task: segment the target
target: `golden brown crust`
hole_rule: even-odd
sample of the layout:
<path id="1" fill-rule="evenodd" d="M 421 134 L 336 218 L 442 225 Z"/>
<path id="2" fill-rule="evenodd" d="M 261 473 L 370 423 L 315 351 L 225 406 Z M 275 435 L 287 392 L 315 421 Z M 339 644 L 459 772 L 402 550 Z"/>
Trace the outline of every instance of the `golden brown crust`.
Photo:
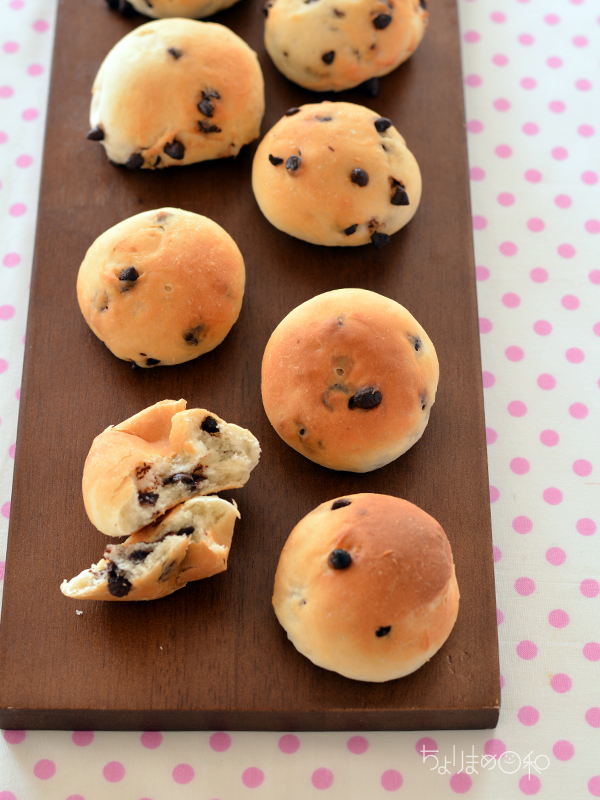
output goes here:
<path id="1" fill-rule="evenodd" d="M 154 18 L 181 17 L 193 19 L 201 19 L 212 15 L 219 11 L 230 7 L 239 0 L 150 0 L 128 0 L 139 13 Z"/>
<path id="2" fill-rule="evenodd" d="M 292 447 L 313 461 L 333 469 L 363 472 L 381 467 L 405 452 L 423 434 L 436 393 L 439 371 L 435 349 L 425 331 L 406 309 L 391 299 L 362 289 L 341 289 L 315 297 L 293 310 L 273 332 L 265 350 L 262 367 L 262 395 L 266 414 L 278 434 Z M 372 408 L 359 408 L 354 398 L 368 390 L 380 393 L 381 401 Z"/>
<path id="3" fill-rule="evenodd" d="M 382 681 L 400 677 L 418 668 L 438 650 L 449 635 L 457 615 L 459 598 L 449 542 L 441 526 L 423 510 L 405 500 L 377 494 L 346 495 L 347 505 L 334 508 L 335 500 L 324 503 L 301 520 L 291 533 L 282 551 L 275 579 L 273 602 L 276 614 L 297 649 L 318 665 L 358 680 Z M 340 548 L 351 555 L 351 564 L 346 568 L 334 569 L 328 560 L 332 552 Z"/>

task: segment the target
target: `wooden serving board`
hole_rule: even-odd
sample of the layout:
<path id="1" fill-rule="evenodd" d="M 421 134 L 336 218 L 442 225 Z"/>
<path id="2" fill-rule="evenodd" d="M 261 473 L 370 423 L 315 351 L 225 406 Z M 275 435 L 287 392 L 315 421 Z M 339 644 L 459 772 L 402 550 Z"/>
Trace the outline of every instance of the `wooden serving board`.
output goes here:
<path id="1" fill-rule="evenodd" d="M 146 19 L 124 19 L 99 0 L 60 0 L 31 294 L 0 638 L 0 726 L 4 728 L 317 730 L 490 728 L 497 724 L 500 694 L 492 547 L 459 40 L 455 0 L 432 1 L 429 31 L 415 56 L 383 80 L 376 100 L 351 90 L 336 97 L 366 105 L 393 120 L 421 165 L 424 197 L 415 218 L 384 247 L 325 248 L 295 240 L 271 227 L 255 204 L 249 179 L 256 142 L 233 159 L 153 172 L 111 167 L 99 145 L 85 140 L 91 85 L 104 55 L 123 35 Z M 429 663 L 409 677 L 384 684 L 357 683 L 316 667 L 294 650 L 271 610 L 271 588 L 280 550 L 295 522 L 324 500 L 363 490 L 391 494 L 413 501 L 440 521 L 452 544 L 461 596 L 460 615 L 449 641 Z M 86 519 L 80 487 L 83 464 L 94 435 L 159 400 L 179 397 L 250 429 L 262 443 L 262 458 L 245 489 L 223 494 L 236 500 L 241 512 L 227 572 L 152 603 L 75 602 L 62 596 L 58 585 L 100 558 L 107 540 Z M 260 395 L 260 363 L 270 332 L 291 309 L 320 292 L 351 286 L 377 291 L 404 304 L 426 328 L 437 349 L 441 368 L 439 391 L 424 438 L 397 462 L 370 474 L 335 473 L 310 462 L 281 442 L 264 415 Z M 79 264 L 92 241 L 107 228 L 138 211 L 173 205 L 212 217 L 237 240 L 247 264 L 247 289 L 240 318 L 221 347 L 182 366 L 135 371 L 114 357 L 87 328 L 76 305 L 75 284 Z M 262 46 L 261 0 L 246 0 L 214 18 L 242 36 L 259 53 L 266 80 L 267 108 L 263 133 L 290 107 L 329 98 L 298 88 L 276 72 Z"/>

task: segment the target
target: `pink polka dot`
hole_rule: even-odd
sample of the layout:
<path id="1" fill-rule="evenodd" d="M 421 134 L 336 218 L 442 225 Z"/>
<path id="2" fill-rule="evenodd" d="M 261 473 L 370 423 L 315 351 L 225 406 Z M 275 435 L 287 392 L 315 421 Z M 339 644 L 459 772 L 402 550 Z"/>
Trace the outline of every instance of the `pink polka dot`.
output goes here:
<path id="1" fill-rule="evenodd" d="M 556 160 L 565 160 L 568 156 L 568 152 L 565 148 L 561 147 L 557 147 L 552 149 L 551 153 L 552 157 Z"/>
<path id="2" fill-rule="evenodd" d="M 33 121 L 39 116 L 39 112 L 36 109 L 30 108 L 25 110 L 24 110 L 22 114 L 22 118 L 26 121 Z"/>
<path id="3" fill-rule="evenodd" d="M 497 433 L 493 428 L 486 427 L 486 444 L 490 445 L 495 443 L 497 440 Z"/>
<path id="4" fill-rule="evenodd" d="M 576 460 L 573 465 L 573 470 L 578 476 L 582 477 L 586 477 L 590 475 L 592 471 L 592 465 L 589 461 L 582 459 Z"/>
<path id="5" fill-rule="evenodd" d="M 585 597 L 592 598 L 596 597 L 600 592 L 600 585 L 596 580 L 592 579 L 584 579 L 580 584 L 580 591 Z"/>
<path id="6" fill-rule="evenodd" d="M 549 103 L 549 109 L 554 113 L 563 113 L 566 108 L 564 102 L 560 101 L 553 101 Z"/>
<path id="7" fill-rule="evenodd" d="M 1 131 L 0 132 L 0 144 L 4 144 L 8 139 L 8 135 L 5 132 Z"/>
<path id="8" fill-rule="evenodd" d="M 472 31 L 467 31 L 464 35 L 464 40 L 468 43 L 476 43 L 481 39 L 480 34 L 476 31 L 470 30 Z"/>
<path id="9" fill-rule="evenodd" d="M 21 216 L 25 214 L 27 210 L 27 206 L 23 203 L 17 203 L 12 205 L 9 209 L 10 215 L 16 217 Z"/>
<path id="10" fill-rule="evenodd" d="M 23 8 L 25 4 L 23 0 L 12 0 L 9 4 L 10 8 L 16 10 Z"/>
<path id="11" fill-rule="evenodd" d="M 44 67 L 40 64 L 31 64 L 27 69 L 27 73 L 31 76 L 37 76 L 41 75 L 44 71 Z"/>
<path id="12" fill-rule="evenodd" d="M 7 54 L 11 54 L 17 52 L 20 46 L 17 42 L 12 41 L 8 41 L 3 44 L 3 49 Z"/>
<path id="13" fill-rule="evenodd" d="M 543 445 L 552 447 L 557 445 L 559 441 L 559 436 L 556 431 L 549 429 L 541 432 L 540 436 L 540 440 Z"/>
<path id="14" fill-rule="evenodd" d="M 4 359 L 0 359 L 0 374 L 5 372 L 8 368 L 8 362 Z"/>
<path id="15" fill-rule="evenodd" d="M 533 44 L 535 40 L 533 36 L 529 34 L 523 34 L 518 37 L 518 41 L 522 44 L 526 46 L 529 46 Z"/>
<path id="16" fill-rule="evenodd" d="M 47 759 L 43 759 L 36 762 L 33 769 L 34 775 L 41 780 L 46 780 L 52 778 L 56 772 L 56 764 L 51 760 Z"/>
<path id="17" fill-rule="evenodd" d="M 299 749 L 300 745 L 300 740 L 296 735 L 292 734 L 286 734 L 279 738 L 278 746 L 281 752 L 288 754 L 293 754 Z"/>
<path id="18" fill-rule="evenodd" d="M 547 14 L 544 18 L 545 22 L 550 25 L 555 25 L 559 23 L 560 19 L 556 14 Z"/>
<path id="19" fill-rule="evenodd" d="M 538 649 L 534 642 L 527 640 L 523 640 L 517 645 L 516 649 L 517 655 L 522 659 L 526 660 L 530 660 L 536 657 L 538 652 Z"/>
<path id="20" fill-rule="evenodd" d="M 311 781 L 314 787 L 318 789 L 327 789 L 333 784 L 333 774 L 328 768 L 319 768 L 313 772 L 311 777 Z"/>
<path id="21" fill-rule="evenodd" d="M 484 266 L 477 266 L 475 272 L 476 276 L 476 280 L 480 281 L 484 281 L 488 279 L 490 274 L 489 269 Z"/>
<path id="22" fill-rule="evenodd" d="M 485 217 L 478 215 L 474 215 L 472 221 L 472 223 L 474 230 L 484 230 L 487 226 L 487 221 Z"/>
<path id="23" fill-rule="evenodd" d="M 572 687 L 572 682 L 569 676 L 562 673 L 558 673 L 552 676 L 551 685 L 552 689 L 558 693 L 565 693 L 569 691 Z"/>
<path id="24" fill-rule="evenodd" d="M 512 526 L 514 531 L 520 534 L 524 534 L 528 533 L 532 530 L 533 526 L 531 519 L 526 516 L 519 516 L 514 518 L 512 522 Z"/>
<path id="25" fill-rule="evenodd" d="M 393 769 L 391 769 L 384 772 L 381 777 L 381 786 L 387 791 L 396 791 L 403 785 L 403 779 L 401 773 Z"/>
<path id="26" fill-rule="evenodd" d="M 569 408 L 569 414 L 574 418 L 579 419 L 583 419 L 587 416 L 588 412 L 588 408 L 582 403 L 573 403 Z"/>
<path id="27" fill-rule="evenodd" d="M 530 774 L 526 774 L 521 777 L 519 781 L 519 788 L 522 793 L 526 795 L 534 795 L 538 793 L 541 787 L 541 781 L 536 775 Z"/>
<path id="28" fill-rule="evenodd" d="M 497 199 L 499 204 L 506 207 L 513 205 L 515 201 L 515 197 L 510 193 L 503 192 L 498 195 Z"/>
<path id="29" fill-rule="evenodd" d="M 26 737 L 26 732 L 22 730 L 7 730 L 2 732 L 3 737 L 8 744 L 20 744 Z"/>
<path id="30" fill-rule="evenodd" d="M 600 221 L 596 220 L 589 220 L 585 222 L 584 227 L 586 231 L 592 234 L 596 234 L 600 232 Z"/>
<path id="31" fill-rule="evenodd" d="M 416 742 L 415 748 L 418 754 L 422 756 L 427 754 L 427 752 L 431 753 L 439 750 L 438 749 L 437 741 L 429 737 L 422 737 Z"/>
<path id="32" fill-rule="evenodd" d="M 566 559 L 566 555 L 565 551 L 561 548 L 557 547 L 552 547 L 547 550 L 545 555 L 548 562 L 553 565 L 558 566 L 562 565 Z"/>
<path id="33" fill-rule="evenodd" d="M 508 64 L 509 60 L 505 55 L 501 54 L 496 54 L 492 57 L 492 61 L 495 65 L 500 66 L 504 66 Z"/>
<path id="34" fill-rule="evenodd" d="M 588 518 L 582 518 L 577 521 L 576 526 L 577 531 L 582 535 L 587 536 L 592 535 L 596 532 L 597 528 L 596 523 L 592 519 Z"/>
<path id="35" fill-rule="evenodd" d="M 502 254 L 510 257 L 516 254 L 518 249 L 515 243 L 507 241 L 500 243 L 499 249 Z"/>
<path id="36" fill-rule="evenodd" d="M 536 724 L 539 720 L 539 714 L 538 710 L 534 707 L 530 706 L 524 706 L 519 709 L 517 714 L 519 721 L 523 724 L 529 726 Z"/>
<path id="37" fill-rule="evenodd" d="M 537 283 L 542 283 L 548 280 L 549 275 L 546 269 L 540 267 L 536 267 L 530 271 L 530 276 L 533 281 Z"/>
<path id="38" fill-rule="evenodd" d="M 11 791 L 5 790 L 7 791 L 0 791 L 0 800 L 17 800 L 16 796 Z M 68 797 L 67 800 L 69 800 Z"/>
<path id="39" fill-rule="evenodd" d="M 38 32 L 45 32 L 48 30 L 49 26 L 47 22 L 43 20 L 36 20 L 33 25 L 33 29 Z"/>
<path id="40" fill-rule="evenodd" d="M 484 751 L 486 755 L 496 758 L 500 757 L 506 750 L 506 745 L 501 739 L 493 738 L 486 741 L 484 747 Z"/>
<path id="41" fill-rule="evenodd" d="M 600 321 L 593 326 L 593 330 L 596 335 L 599 336 L 600 336 Z"/>
<path id="42" fill-rule="evenodd" d="M 33 162 L 33 158 L 28 155 L 20 155 L 16 160 L 16 165 L 20 168 L 26 168 L 30 166 Z"/>
<path id="43" fill-rule="evenodd" d="M 505 687 L 506 683 L 504 676 L 501 673 L 500 676 L 500 685 L 502 690 Z"/>
<path id="44" fill-rule="evenodd" d="M 520 80 L 520 84 L 524 89 L 529 90 L 534 89 L 537 85 L 537 81 L 531 77 L 526 77 Z"/>
<path id="45" fill-rule="evenodd" d="M 561 503 L 563 498 L 562 492 L 558 489 L 554 487 L 550 487 L 545 489 L 543 493 L 543 498 L 545 502 L 551 505 L 557 505 Z"/>
<path id="46" fill-rule="evenodd" d="M 493 374 L 483 370 L 482 375 L 483 388 L 491 388 L 495 383 L 495 378 Z"/>
<path id="47" fill-rule="evenodd" d="M 586 171 L 580 176 L 583 182 L 588 185 L 593 185 L 597 183 L 598 179 L 597 174 L 592 171 Z"/>
<path id="48" fill-rule="evenodd" d="M 582 350 L 578 348 L 570 348 L 566 351 L 565 355 L 567 359 L 570 363 L 577 364 L 582 362 L 585 358 L 584 354 Z"/>
<path id="49" fill-rule="evenodd" d="M 157 731 L 146 731 L 141 734 L 140 739 L 141 745 L 147 749 L 155 749 L 159 747 L 162 743 L 163 737 L 161 733 Z"/>
<path id="50" fill-rule="evenodd" d="M 596 662 L 600 660 L 600 644 L 596 642 L 588 642 L 583 648 L 583 655 L 587 660 Z"/>
<path id="51" fill-rule="evenodd" d="M 472 167 L 469 171 L 469 175 L 471 180 L 476 181 L 484 180 L 486 172 L 482 168 L 476 167 Z"/>
<path id="52" fill-rule="evenodd" d="M 569 208 L 571 206 L 572 202 L 571 198 L 567 195 L 562 194 L 556 196 L 554 200 L 556 206 L 563 209 Z"/>
<path id="53" fill-rule="evenodd" d="M 565 309 L 570 310 L 575 310 L 579 307 L 580 303 L 579 299 L 573 295 L 566 295 L 561 299 L 561 303 Z"/>
<path id="54" fill-rule="evenodd" d="M 94 732 L 90 731 L 74 731 L 71 738 L 74 744 L 81 747 L 87 746 L 91 744 L 94 738 Z"/>
<path id="55" fill-rule="evenodd" d="M 570 620 L 569 615 L 563 610 L 555 609 L 549 613 L 548 619 L 549 623 L 555 628 L 559 628 L 560 629 L 567 626 Z"/>
<path id="56" fill-rule="evenodd" d="M 499 490 L 495 487 L 490 485 L 489 489 L 490 501 L 492 503 L 497 502 L 500 496 Z"/>
<path id="57" fill-rule="evenodd" d="M 562 66 L 563 62 L 561 58 L 554 56 L 552 56 L 547 59 L 547 62 L 548 66 L 554 69 L 559 68 Z"/>
<path id="58" fill-rule="evenodd" d="M 537 135 L 539 132 L 539 128 L 537 124 L 532 122 L 526 122 L 522 127 L 523 132 L 527 135 Z"/>
<path id="59" fill-rule="evenodd" d="M 4 561 L 0 561 L 0 580 L 2 580 L 4 579 L 5 571 L 5 563 Z"/>
<path id="60" fill-rule="evenodd" d="M 484 334 L 490 332 L 493 327 L 492 323 L 489 319 L 485 318 L 479 318 L 479 329 L 480 333 Z"/>
<path id="61" fill-rule="evenodd" d="M 509 403 L 507 409 L 510 415 L 514 417 L 520 417 L 524 416 L 527 412 L 527 408 L 525 404 L 521 401 L 516 400 Z"/>
<path id="62" fill-rule="evenodd" d="M 574 37 L 573 38 L 572 40 L 575 47 L 581 48 L 584 47 L 588 45 L 588 40 L 585 36 L 579 35 Z"/>
<path id="63" fill-rule="evenodd" d="M 7 85 L 2 85 L 4 86 L 0 86 L 0 98 L 4 98 L 5 99 L 11 97 L 14 93 L 14 89 L 11 87 Z"/>
<path id="64" fill-rule="evenodd" d="M 209 739 L 209 745 L 211 749 L 217 752 L 224 752 L 230 748 L 232 741 L 230 735 L 225 732 L 214 732 Z"/>
<path id="65" fill-rule="evenodd" d="M 518 457 L 511 460 L 510 465 L 511 470 L 516 474 L 522 475 L 527 473 L 530 469 L 530 463 L 524 458 Z"/>
<path id="66" fill-rule="evenodd" d="M 552 375 L 548 374 L 542 374 L 537 378 L 537 383 L 540 388 L 544 390 L 551 390 L 555 388 L 556 384 L 556 379 Z"/>
<path id="67" fill-rule="evenodd" d="M 9 447 L 9 454 L 10 458 L 14 460 L 15 456 L 16 449 L 16 445 L 14 444 Z"/>
<path id="68" fill-rule="evenodd" d="M 490 14 L 490 19 L 495 23 L 504 23 L 506 20 L 506 15 L 503 13 L 498 11 Z"/>
<path id="69" fill-rule="evenodd" d="M 496 613 L 497 617 L 497 624 L 498 626 L 502 624 L 504 620 L 504 616 L 503 612 L 499 609 L 498 608 Z"/>
<path id="70" fill-rule="evenodd" d="M 520 577 L 515 582 L 514 587 L 518 594 L 522 596 L 528 596 L 535 591 L 535 585 L 534 581 L 530 578 L 526 577 Z"/>
<path id="71" fill-rule="evenodd" d="M 592 125 L 586 124 L 582 124 L 577 129 L 580 136 L 586 137 L 590 137 L 594 135 L 595 131 Z"/>
<path id="72" fill-rule="evenodd" d="M 575 86 L 578 90 L 583 91 L 588 91 L 593 87 L 590 81 L 586 79 L 580 79 L 575 82 Z"/>
<path id="73" fill-rule="evenodd" d="M 121 781 L 125 774 L 125 768 L 119 761 L 113 761 L 106 764 L 102 770 L 104 778 L 111 783 L 115 783 Z"/>
<path id="74" fill-rule="evenodd" d="M 475 88 L 481 85 L 482 81 L 481 75 L 473 74 L 469 74 L 465 79 L 465 84 L 469 87 Z"/>
<path id="75" fill-rule="evenodd" d="M 539 171 L 534 169 L 530 169 L 525 172 L 524 176 L 527 181 L 533 183 L 537 183 L 542 180 L 542 176 Z"/>
<path id="76" fill-rule="evenodd" d="M 566 761 L 570 760 L 573 756 L 575 751 L 572 743 L 566 740 L 559 740 L 554 744 L 553 749 L 553 754 L 557 759 L 562 761 Z"/>
<path id="77" fill-rule="evenodd" d="M 494 563 L 498 563 L 501 560 L 502 556 L 501 550 L 495 545 L 493 545 L 493 557 Z"/>
<path id="78" fill-rule="evenodd" d="M 3 261 L 4 266 L 11 268 L 16 266 L 21 262 L 21 257 L 17 253 L 11 252 L 4 256 Z"/>
<path id="79" fill-rule="evenodd" d="M 467 123 L 467 130 L 471 133 L 480 133 L 484 127 L 482 122 L 478 120 L 472 120 Z"/>
<path id="80" fill-rule="evenodd" d="M 450 786 L 453 791 L 458 794 L 462 794 L 468 792 L 472 785 L 472 780 L 470 776 L 463 772 L 459 772 L 452 775 L 450 779 Z"/>
<path id="81" fill-rule="evenodd" d="M 511 105 L 507 99 L 503 98 L 497 98 L 493 103 L 494 108 L 500 112 L 504 112 L 510 109 Z"/>
<path id="82" fill-rule="evenodd" d="M 512 293 L 505 293 L 502 297 L 502 302 L 506 307 L 511 308 L 515 308 L 519 306 L 521 302 L 519 295 Z"/>
<path id="83" fill-rule="evenodd" d="M 593 776 L 588 782 L 588 790 L 591 795 L 595 797 L 600 797 L 600 776 Z"/>
<path id="84" fill-rule="evenodd" d="M 539 232 L 543 231 L 545 227 L 545 223 L 539 218 L 530 218 L 527 222 L 527 227 L 530 231 L 535 232 Z"/>
<path id="85" fill-rule="evenodd" d="M 7 519 L 8 519 L 10 514 L 10 501 L 6 501 L 2 506 L 0 510 L 1 515 Z"/>
<path id="86" fill-rule="evenodd" d="M 545 336 L 549 335 L 552 331 L 552 327 L 551 323 L 545 320 L 538 320 L 534 323 L 533 328 L 538 335 Z"/>
<path id="87" fill-rule="evenodd" d="M 9 305 L 0 306 L 0 320 L 8 320 L 12 318 L 15 314 L 15 310 L 13 306 Z"/>
<path id="88" fill-rule="evenodd" d="M 175 766 L 172 772 L 172 779 L 178 784 L 186 784 L 192 781 L 195 776 L 195 771 L 191 765 L 182 763 Z"/>
<path id="89" fill-rule="evenodd" d="M 81 795 L 77 794 L 75 795 L 70 795 L 65 799 L 68 800 L 85 800 L 85 798 Z M 143 800 L 148 800 L 150 799 L 144 798 L 140 799 Z M 1 796 L 0 795 L 0 800 L 2 800 Z"/>
<path id="90" fill-rule="evenodd" d="M 21 390 L 20 388 L 16 390 L 15 395 L 16 398 L 19 402 L 20 400 L 21 394 Z"/>
<path id="91" fill-rule="evenodd" d="M 349 739 L 347 743 L 347 747 L 350 752 L 354 754 L 362 754 L 368 750 L 369 746 L 369 742 L 365 737 L 361 736 L 354 736 Z"/>
<path id="92" fill-rule="evenodd" d="M 516 362 L 521 361 L 524 357 L 524 351 L 520 347 L 516 346 L 509 346 L 505 351 L 506 358 L 512 362 Z"/>
<path id="93" fill-rule="evenodd" d="M 264 774 L 262 770 L 256 767 L 248 767 L 242 774 L 242 781 L 247 788 L 256 788 L 262 784 L 264 780 Z"/>
<path id="94" fill-rule="evenodd" d="M 600 708 L 596 707 L 588 709 L 585 715 L 585 718 L 589 725 L 596 728 L 600 728 Z"/>
<path id="95" fill-rule="evenodd" d="M 496 146 L 495 151 L 496 155 L 501 158 L 509 158 L 512 154 L 512 148 L 507 145 L 504 144 Z"/>

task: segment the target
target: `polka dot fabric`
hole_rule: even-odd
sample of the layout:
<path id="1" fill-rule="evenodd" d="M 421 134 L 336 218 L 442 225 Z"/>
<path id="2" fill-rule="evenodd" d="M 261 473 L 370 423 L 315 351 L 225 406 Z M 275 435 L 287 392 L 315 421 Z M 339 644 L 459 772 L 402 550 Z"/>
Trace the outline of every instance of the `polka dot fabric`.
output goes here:
<path id="1" fill-rule="evenodd" d="M 153 800 L 167 796 L 213 800 L 247 797 L 290 800 L 404 797 L 449 799 L 461 794 L 474 799 L 600 797 L 598 668 L 600 663 L 600 512 L 598 436 L 600 424 L 600 218 L 599 171 L 600 104 L 599 89 L 600 13 L 596 0 L 459 0 L 485 401 L 503 694 L 500 721 L 496 731 L 365 733 L 140 732 L 136 733 L 5 731 L 0 739 L 0 800 L 91 800 L 100 796 Z M 0 582 L 3 577 L 31 260 L 56 0 L 0 0 Z M 430 2 L 431 24 L 435 26 L 435 2 Z"/>

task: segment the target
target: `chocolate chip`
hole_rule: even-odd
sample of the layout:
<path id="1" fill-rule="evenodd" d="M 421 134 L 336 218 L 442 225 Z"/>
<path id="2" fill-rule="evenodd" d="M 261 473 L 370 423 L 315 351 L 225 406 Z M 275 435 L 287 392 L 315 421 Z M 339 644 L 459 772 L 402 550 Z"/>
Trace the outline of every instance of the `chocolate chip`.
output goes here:
<path id="1" fill-rule="evenodd" d="M 286 169 L 291 172 L 296 172 L 299 168 L 301 164 L 301 157 L 293 155 L 295 156 L 290 156 L 287 160 L 285 164 Z"/>
<path id="2" fill-rule="evenodd" d="M 371 236 L 371 240 L 374 245 L 378 250 L 382 248 L 389 243 L 390 239 L 389 235 L 375 231 Z"/>
<path id="3" fill-rule="evenodd" d="M 353 224 L 344 230 L 345 235 L 349 236 L 353 234 L 357 230 L 358 224 Z"/>
<path id="4" fill-rule="evenodd" d="M 197 482 L 196 478 L 194 475 L 186 473 L 177 473 L 170 477 L 166 479 L 163 483 L 164 485 L 175 484 L 183 484 L 189 486 L 195 486 Z"/>
<path id="5" fill-rule="evenodd" d="M 144 160 L 143 156 L 139 153 L 133 153 L 127 160 L 124 165 L 127 169 L 134 170 L 141 168 L 144 164 Z"/>
<path id="6" fill-rule="evenodd" d="M 202 100 L 198 105 L 198 109 L 206 116 L 210 118 L 212 117 L 214 112 L 214 108 L 211 102 L 210 98 L 214 96 L 214 95 L 208 92 L 202 91 Z"/>
<path id="7" fill-rule="evenodd" d="M 174 160 L 180 160 L 184 158 L 185 151 L 185 147 L 181 142 L 175 139 L 171 143 L 167 144 L 164 148 L 164 152 Z"/>
<path id="8" fill-rule="evenodd" d="M 329 116 L 318 116 L 315 118 L 319 121 L 324 122 L 331 121 L 333 117 Z"/>
<path id="9" fill-rule="evenodd" d="M 135 15 L 135 10 L 131 3 L 126 0 L 120 0 L 119 10 L 121 14 L 125 17 L 131 17 Z"/>
<path id="10" fill-rule="evenodd" d="M 422 347 L 422 342 L 419 337 L 408 337 L 413 339 L 413 344 L 415 351 L 419 351 Z"/>
<path id="11" fill-rule="evenodd" d="M 348 402 L 348 409 L 359 408 L 369 410 L 379 405 L 382 401 L 382 396 L 381 392 L 373 387 L 366 387 L 355 393 L 355 394 Z"/>
<path id="12" fill-rule="evenodd" d="M 211 416 L 207 416 L 204 420 L 201 425 L 201 429 L 206 432 L 210 434 L 214 434 L 219 433 L 219 427 L 217 422 L 215 418 Z"/>
<path id="13" fill-rule="evenodd" d="M 132 281 L 130 282 L 136 281 L 139 277 L 137 270 L 132 266 L 124 269 L 120 272 L 119 277 L 119 281 Z"/>
<path id="14" fill-rule="evenodd" d="M 177 60 L 183 55 L 182 51 L 174 47 L 170 47 L 167 51 L 175 60 Z"/>
<path id="15" fill-rule="evenodd" d="M 132 363 L 131 369 L 134 370 L 138 370 L 142 368 L 134 361 Z"/>
<path id="16" fill-rule="evenodd" d="M 189 526 L 191 527 L 186 527 L 179 530 L 175 535 L 189 535 L 193 534 L 194 530 L 195 530 L 193 526 Z"/>
<path id="17" fill-rule="evenodd" d="M 221 97 L 218 91 L 214 89 L 208 89 L 202 92 L 204 98 L 211 98 L 220 99 Z"/>
<path id="18" fill-rule="evenodd" d="M 322 55 L 322 60 L 325 64 L 330 65 L 333 61 L 335 57 L 335 51 L 330 51 Z"/>
<path id="19" fill-rule="evenodd" d="M 283 159 L 279 157 L 274 156 L 270 154 L 269 154 L 268 158 L 269 158 L 270 163 L 275 166 L 277 166 L 283 163 Z"/>
<path id="20" fill-rule="evenodd" d="M 147 358 L 146 363 L 147 366 L 154 366 L 160 363 L 160 360 L 159 360 L 152 358 Z"/>
<path id="21" fill-rule="evenodd" d="M 391 199 L 391 203 L 398 206 L 408 206 L 410 203 L 409 198 L 404 188 L 398 185 Z"/>
<path id="22" fill-rule="evenodd" d="M 209 125 L 203 121 L 198 122 L 200 132 L 206 133 L 221 132 L 220 128 L 214 125 Z"/>
<path id="23" fill-rule="evenodd" d="M 377 97 L 379 92 L 379 78 L 371 78 L 356 87 L 356 91 L 373 98 Z"/>
<path id="24" fill-rule="evenodd" d="M 138 501 L 140 505 L 145 505 L 154 506 L 159 498 L 158 494 L 150 492 L 138 492 Z"/>
<path id="25" fill-rule="evenodd" d="M 335 17 L 342 18 L 346 16 L 345 12 L 340 11 L 337 9 L 333 9 Z"/>
<path id="26" fill-rule="evenodd" d="M 156 160 L 154 164 L 154 167 L 156 167 L 160 164 L 161 160 L 161 156 L 157 156 Z"/>
<path id="27" fill-rule="evenodd" d="M 289 109 L 285 112 L 285 116 L 292 116 L 299 112 L 301 108 L 295 107 Z"/>
<path id="28" fill-rule="evenodd" d="M 273 3 L 271 2 L 267 2 L 263 5 L 262 10 L 265 17 L 268 17 L 269 9 L 272 7 Z"/>
<path id="29" fill-rule="evenodd" d="M 331 506 L 331 510 L 336 510 L 342 507 L 345 507 L 351 504 L 351 501 L 345 498 L 340 498 L 342 499 L 335 500 Z"/>
<path id="30" fill-rule="evenodd" d="M 422 9 L 426 10 L 427 6 L 427 4 L 426 0 L 419 0 L 419 3 Z"/>
<path id="31" fill-rule="evenodd" d="M 129 580 L 122 575 L 119 575 L 113 567 L 108 574 L 108 586 L 107 586 L 109 594 L 118 598 L 126 596 L 129 592 L 131 588 L 131 584 Z"/>
<path id="32" fill-rule="evenodd" d="M 426 395 L 427 394 L 423 393 L 420 398 L 421 403 L 421 407 L 423 411 L 425 410 L 427 406 Z"/>
<path id="33" fill-rule="evenodd" d="M 392 21 L 392 16 L 387 14 L 381 14 L 373 19 L 373 24 L 376 29 L 385 29 Z"/>
<path id="34" fill-rule="evenodd" d="M 330 553 L 328 559 L 328 565 L 332 568 L 338 570 L 346 569 L 352 564 L 352 558 L 349 552 L 343 549 L 336 549 Z"/>
<path id="35" fill-rule="evenodd" d="M 305 428 L 301 428 L 299 431 L 299 435 L 302 436 L 304 436 L 306 434 L 306 430 Z"/>
<path id="36" fill-rule="evenodd" d="M 118 10 L 119 6 L 119 0 L 106 0 L 108 7 L 112 10 Z"/>
<path id="37" fill-rule="evenodd" d="M 375 120 L 374 124 L 376 129 L 380 133 L 382 133 L 389 128 L 392 124 L 391 120 L 387 118 L 382 117 Z"/>
<path id="38" fill-rule="evenodd" d="M 192 346 L 196 346 L 203 337 L 204 325 L 200 324 L 189 330 L 183 333 L 183 337 L 186 342 Z"/>
<path id="39" fill-rule="evenodd" d="M 104 131 L 100 125 L 96 125 L 93 129 L 89 130 L 86 135 L 86 139 L 94 141 L 99 141 L 103 140 L 105 135 Z"/>
<path id="40" fill-rule="evenodd" d="M 137 550 L 129 554 L 129 560 L 136 562 L 140 562 L 146 559 L 150 552 L 146 550 Z"/>
<path id="41" fill-rule="evenodd" d="M 380 638 L 389 634 L 391 630 L 391 626 L 387 626 L 385 627 L 381 627 L 376 630 L 376 636 Z"/>
<path id="42" fill-rule="evenodd" d="M 367 185 L 369 181 L 369 177 L 368 173 L 364 170 L 360 168 L 356 168 L 352 170 L 351 177 L 351 181 L 361 187 L 363 187 Z"/>

